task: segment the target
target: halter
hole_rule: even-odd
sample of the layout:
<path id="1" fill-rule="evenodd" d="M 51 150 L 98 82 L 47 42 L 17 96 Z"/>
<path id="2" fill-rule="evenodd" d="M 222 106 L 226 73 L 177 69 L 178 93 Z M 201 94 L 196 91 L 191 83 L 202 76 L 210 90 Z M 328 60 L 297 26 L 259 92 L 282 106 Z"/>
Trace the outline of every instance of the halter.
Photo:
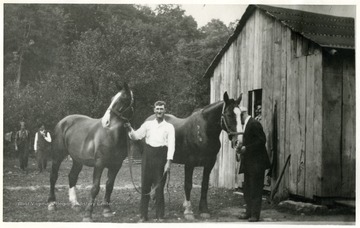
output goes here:
<path id="1" fill-rule="evenodd" d="M 225 101 L 222 109 L 221 118 L 221 122 L 225 127 L 224 131 L 225 130 L 227 132 L 228 136 L 231 136 L 243 134 L 243 132 L 235 132 L 231 131 L 229 127 L 228 126 L 228 125 L 224 116 L 225 106 Z"/>
<path id="2" fill-rule="evenodd" d="M 107 109 L 109 110 L 113 113 L 120 119 L 125 121 L 129 121 L 130 120 L 122 115 L 122 114 L 128 110 L 130 108 L 132 108 L 132 102 L 128 107 L 121 112 L 118 111 L 112 108 Z"/>
<path id="3" fill-rule="evenodd" d="M 127 110 L 131 108 L 132 110 L 134 101 L 132 91 L 131 94 L 131 101 L 130 105 L 120 112 L 112 108 L 107 109 L 109 110 L 113 113 L 120 119 L 125 121 L 129 121 L 130 120 L 122 115 L 122 114 L 126 112 Z"/>

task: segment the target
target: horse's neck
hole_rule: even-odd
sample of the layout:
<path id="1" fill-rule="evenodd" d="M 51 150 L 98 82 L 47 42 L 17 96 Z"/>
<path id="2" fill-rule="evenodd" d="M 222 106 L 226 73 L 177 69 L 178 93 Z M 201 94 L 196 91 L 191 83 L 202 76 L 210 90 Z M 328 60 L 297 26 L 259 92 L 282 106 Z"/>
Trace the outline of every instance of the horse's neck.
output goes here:
<path id="1" fill-rule="evenodd" d="M 108 134 L 110 135 L 107 135 L 117 142 L 124 145 L 125 142 L 126 144 L 126 140 L 122 140 L 127 138 L 127 132 L 122 121 L 119 120 L 114 117 L 115 118 L 111 118 L 110 122 L 111 122 L 109 127 Z"/>
<path id="2" fill-rule="evenodd" d="M 221 123 L 220 125 L 221 120 L 221 116 L 223 105 L 224 103 L 221 101 L 209 105 L 203 108 L 205 109 L 202 110 L 202 114 L 208 125 L 208 129 L 213 132 L 220 134 L 221 130 Z"/>
<path id="3" fill-rule="evenodd" d="M 123 131 L 125 130 L 124 126 L 124 122 L 123 121 L 118 119 L 116 116 L 112 116 L 110 119 L 110 129 L 114 130 L 116 132 Z"/>

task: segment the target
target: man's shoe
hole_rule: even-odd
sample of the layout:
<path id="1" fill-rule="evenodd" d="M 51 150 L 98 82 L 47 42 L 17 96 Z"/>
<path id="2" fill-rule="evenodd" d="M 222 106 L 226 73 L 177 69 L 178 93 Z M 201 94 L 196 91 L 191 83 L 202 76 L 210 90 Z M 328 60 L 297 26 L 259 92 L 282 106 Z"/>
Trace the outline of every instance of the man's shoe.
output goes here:
<path id="1" fill-rule="evenodd" d="M 260 219 L 255 217 L 251 217 L 247 220 L 250 222 L 258 222 L 259 220 Z"/>
<path id="2" fill-rule="evenodd" d="M 237 217 L 240 219 L 249 219 L 250 217 L 251 216 L 246 213 L 242 213 Z"/>

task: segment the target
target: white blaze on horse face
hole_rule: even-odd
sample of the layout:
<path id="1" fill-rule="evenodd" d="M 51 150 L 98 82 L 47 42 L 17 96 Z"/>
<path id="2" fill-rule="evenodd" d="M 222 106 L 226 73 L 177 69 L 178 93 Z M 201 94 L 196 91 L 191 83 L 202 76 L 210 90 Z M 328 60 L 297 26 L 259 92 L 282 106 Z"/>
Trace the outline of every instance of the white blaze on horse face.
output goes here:
<path id="1" fill-rule="evenodd" d="M 112 109 L 114 105 L 117 100 L 122 94 L 120 91 L 119 93 L 117 93 L 109 106 L 107 110 L 102 118 L 102 126 L 104 127 L 108 127 L 110 124 L 110 115 L 111 109 Z"/>
<path id="2" fill-rule="evenodd" d="M 237 124 L 236 129 L 237 127 L 237 132 L 243 132 L 243 130 L 241 122 L 241 111 L 239 107 L 235 107 L 234 110 L 233 110 L 236 116 L 236 120 Z M 237 137 L 238 143 L 242 143 L 242 135 L 238 135 Z"/>

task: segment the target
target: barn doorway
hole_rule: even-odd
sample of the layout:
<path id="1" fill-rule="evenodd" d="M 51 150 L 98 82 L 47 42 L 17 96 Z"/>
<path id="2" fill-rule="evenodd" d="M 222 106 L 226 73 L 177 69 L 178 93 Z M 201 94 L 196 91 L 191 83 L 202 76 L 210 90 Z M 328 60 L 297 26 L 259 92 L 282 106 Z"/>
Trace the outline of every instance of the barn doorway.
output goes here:
<path id="1" fill-rule="evenodd" d="M 248 112 L 252 117 L 256 117 L 259 115 L 261 115 L 262 99 L 262 89 L 257 89 L 248 92 Z M 260 107 L 260 113 L 258 113 L 259 109 Z"/>

